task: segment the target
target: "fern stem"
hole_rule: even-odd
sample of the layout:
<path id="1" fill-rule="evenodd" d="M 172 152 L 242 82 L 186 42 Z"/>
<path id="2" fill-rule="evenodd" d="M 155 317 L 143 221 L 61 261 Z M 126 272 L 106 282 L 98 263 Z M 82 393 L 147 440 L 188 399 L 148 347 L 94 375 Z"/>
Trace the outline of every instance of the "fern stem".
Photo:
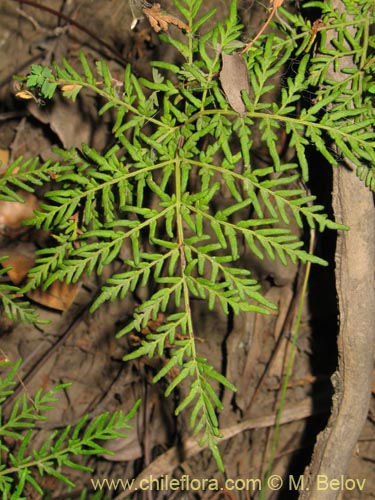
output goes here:
<path id="1" fill-rule="evenodd" d="M 58 462 L 58 458 L 60 457 L 64 458 L 68 455 L 77 455 L 77 448 L 79 453 L 82 447 L 82 441 L 75 446 L 70 446 L 59 451 L 57 451 L 46 456 L 41 459 L 37 459 L 30 461 L 26 461 L 23 463 L 17 463 L 17 465 L 0 471 L 0 476 L 8 476 L 12 474 L 17 473 L 24 469 L 29 469 L 33 467 L 43 468 L 48 472 L 48 468 L 44 468 L 43 463 Z"/>
<path id="2" fill-rule="evenodd" d="M 185 309 L 188 314 L 188 334 L 191 340 L 194 338 L 193 331 L 192 317 L 191 312 L 189 291 L 186 279 L 185 271 L 186 267 L 186 260 L 184 247 L 185 243 L 183 225 L 183 220 L 181 212 L 182 197 L 181 186 L 181 159 L 176 155 L 175 168 L 175 185 L 176 203 L 175 207 L 176 213 L 176 220 L 178 241 L 178 245 L 180 253 L 180 262 L 181 276 L 183 280 L 183 289 L 184 305 Z M 192 342 L 192 353 L 194 358 L 196 357 L 195 344 L 196 343 Z"/>
<path id="3" fill-rule="evenodd" d="M 358 137 L 353 136 L 353 134 L 344 132 L 338 128 L 338 123 L 334 126 L 325 125 L 318 122 L 313 122 L 300 117 L 285 116 L 272 113 L 259 112 L 253 111 L 255 112 L 246 112 L 245 115 L 250 118 L 255 118 L 271 120 L 275 120 L 284 123 L 289 123 L 297 125 L 300 129 L 301 127 L 314 128 L 338 135 L 341 135 L 343 139 L 349 140 L 350 142 L 356 141 L 363 146 L 369 146 L 369 140 L 363 140 Z M 186 124 L 195 122 L 200 115 L 211 116 L 216 115 L 238 117 L 237 111 L 217 109 L 207 109 L 209 110 L 200 111 L 189 118 L 186 122 Z M 346 80 L 351 81 L 354 77 L 350 77 Z"/>
<path id="4" fill-rule="evenodd" d="M 367 53 L 369 45 L 369 36 L 370 20 L 370 16 L 365 16 L 363 31 L 363 39 L 361 43 L 361 44 L 363 48 L 361 56 L 361 60 L 359 66 L 359 68 L 363 70 L 367 60 Z"/>
<path id="5" fill-rule="evenodd" d="M 69 80 L 57 78 L 48 80 L 56 84 L 61 87 L 65 85 L 74 85 L 90 89 L 90 90 L 104 98 L 108 101 L 120 107 L 125 107 L 127 111 L 132 113 L 138 116 L 144 117 L 144 113 L 135 107 L 115 96 L 106 91 L 99 88 L 98 83 L 95 85 L 89 83 L 82 80 L 69 79 Z M 152 123 L 158 127 L 174 131 L 174 127 L 167 124 L 152 117 L 147 117 L 147 122 Z"/>
<path id="6" fill-rule="evenodd" d="M 175 179 L 176 207 L 176 218 L 178 242 L 180 252 L 181 274 L 183 281 L 183 289 L 184 305 L 187 316 L 187 330 L 190 341 L 189 345 L 191 349 L 190 357 L 194 362 L 194 368 L 195 376 L 199 386 L 199 397 L 204 401 L 206 394 L 203 384 L 202 375 L 199 369 L 198 357 L 196 349 L 196 344 L 194 335 L 194 331 L 192 319 L 192 313 L 190 305 L 190 296 L 187 281 L 187 277 L 185 273 L 186 265 L 185 246 L 185 242 L 183 226 L 183 219 L 180 208 L 182 203 L 181 180 L 181 160 L 177 155 L 175 163 Z M 204 422 L 205 420 L 205 426 L 209 441 L 214 438 L 215 433 L 215 429 L 212 427 L 211 420 L 206 402 L 202 407 Z M 216 448 L 216 443 L 212 443 L 211 449 L 215 446 Z M 219 459 L 219 455 L 217 453 L 215 458 Z M 220 464 L 220 459 L 218 463 Z"/>
<path id="7" fill-rule="evenodd" d="M 267 482 L 272 472 L 278 441 L 278 439 L 286 397 L 289 381 L 292 373 L 296 350 L 301 320 L 306 297 L 307 289 L 311 268 L 311 262 L 307 262 L 305 270 L 297 312 L 294 324 L 292 327 L 292 332 L 291 347 L 287 363 L 287 365 L 280 397 L 279 407 L 277 411 L 276 420 L 271 445 L 271 449 L 268 468 L 267 470 L 264 484 L 268 484 Z M 264 500 L 267 491 L 265 487 L 260 494 L 260 500 Z M 313 246 L 313 240 L 314 242 L 313 232 L 311 232 L 310 250 Z"/>

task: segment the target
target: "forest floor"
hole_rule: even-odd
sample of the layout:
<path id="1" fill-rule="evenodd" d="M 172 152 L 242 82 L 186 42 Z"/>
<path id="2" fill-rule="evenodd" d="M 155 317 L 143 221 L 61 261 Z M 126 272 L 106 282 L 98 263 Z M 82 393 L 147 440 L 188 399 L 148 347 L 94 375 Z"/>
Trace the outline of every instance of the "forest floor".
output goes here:
<path id="1" fill-rule="evenodd" d="M 94 498 L 93 478 L 128 479 L 143 477 L 180 478 L 187 474 L 191 480 L 217 480 L 219 491 L 200 488 L 172 491 L 164 480 L 167 491 L 140 491 L 131 494 L 131 498 L 236 499 L 260 498 L 255 483 L 245 486 L 248 479 L 263 481 L 269 464 L 274 426 L 273 421 L 279 405 L 282 381 L 291 347 L 291 330 L 296 315 L 299 279 L 305 267 L 298 268 L 282 287 L 265 278 L 261 285 L 267 297 L 279 306 L 278 313 L 269 317 L 253 314 L 228 317 L 218 310 L 209 312 L 197 305 L 194 313 L 202 332 L 201 355 L 214 359 L 215 367 L 224 373 L 239 389 L 235 396 L 224 391 L 221 395 L 226 409 L 220 414 L 221 429 L 226 437 L 220 445 L 226 472 L 218 472 L 215 461 L 207 451 L 189 447 L 191 436 L 187 419 L 174 417 L 177 398 L 164 399 L 164 384 L 152 385 L 151 379 L 162 359 L 156 362 L 144 359 L 124 364 L 122 357 L 134 347 L 131 338 L 116 339 L 115 335 L 125 323 L 136 303 L 136 297 L 105 304 L 93 315 L 88 311 L 104 279 L 118 269 L 119 263 L 115 261 L 102 277 L 86 277 L 75 286 L 61 285 L 28 297 L 46 324 L 37 326 L 14 324 L 5 318 L 0 318 L 1 349 L 11 361 L 23 358 L 21 377 L 31 395 L 40 387 L 46 389 L 63 382 L 73 382 L 72 386 L 61 393 L 58 405 L 49 417 L 48 428 L 41 426 L 35 446 L 41 443 L 50 429 L 76 423 L 87 412 L 91 418 L 105 411 L 129 410 L 139 397 L 143 403 L 126 440 L 107 444 L 114 456 L 88 459 L 87 464 L 95 470 L 91 475 L 72 470 L 70 477 L 77 486 L 68 494 L 65 486 L 50 478 L 40 478 L 48 499 L 80 498 L 84 489 L 88 491 L 87 498 Z M 13 79 L 14 75 L 25 74 L 32 63 L 48 65 L 65 57 L 73 64 L 82 49 L 90 61 L 106 59 L 114 75 L 121 76 L 125 63 L 130 62 L 137 76 L 150 76 L 150 61 L 158 58 L 173 61 L 173 50 L 163 45 L 144 19 L 131 32 L 132 14 L 128 1 L 70 0 L 47 0 L 36 2 L 59 12 L 60 16 L 14 0 L 1 0 L 0 5 L 0 156 L 2 173 L 7 164 L 19 157 L 54 158 L 53 147 L 78 148 L 85 142 L 101 151 L 110 145 L 110 123 L 96 115 L 98 104 L 93 97 L 85 96 L 75 104 L 56 99 L 53 103 L 26 101 L 15 97 L 19 89 Z M 337 365 L 337 316 L 333 265 L 334 243 L 332 236 L 318 240 L 317 252 L 331 263 L 327 268 L 313 268 L 298 339 L 293 371 L 288 387 L 285 409 L 286 423 L 281 425 L 272 472 L 285 479 L 284 487 L 277 491 L 267 491 L 267 499 L 291 499 L 299 496 L 293 488 L 310 460 L 317 433 L 324 428 L 328 418 L 332 391 L 330 378 Z M 30 232 L 20 222 L 31 216 L 44 193 L 39 193 L 26 195 L 24 205 L 0 203 L 0 256 L 9 255 L 15 271 L 7 277 L 14 284 L 22 283 L 35 258 L 35 251 L 50 244 L 50 234 Z M 375 390 L 373 386 L 371 409 L 348 472 L 348 477 L 367 481 L 364 491 L 343 491 L 342 499 L 375 498 Z M 226 16 L 229 1 L 204 1 L 204 9 L 219 5 L 220 16 Z M 122 491 L 106 489 L 96 499 L 122 498 Z M 223 488 L 226 478 L 238 482 L 235 490 Z M 30 488 L 26 498 L 33 500 L 42 498 Z M 163 8 L 175 12 L 170 2 L 163 2 Z M 319 180 L 313 181 L 311 189 L 319 190 Z M 259 27 L 258 17 L 253 18 L 253 30 Z M 264 10 L 258 8 L 260 21 L 265 18 Z M 315 191 L 323 199 L 328 194 Z M 288 477 L 295 481 L 289 489 Z"/>

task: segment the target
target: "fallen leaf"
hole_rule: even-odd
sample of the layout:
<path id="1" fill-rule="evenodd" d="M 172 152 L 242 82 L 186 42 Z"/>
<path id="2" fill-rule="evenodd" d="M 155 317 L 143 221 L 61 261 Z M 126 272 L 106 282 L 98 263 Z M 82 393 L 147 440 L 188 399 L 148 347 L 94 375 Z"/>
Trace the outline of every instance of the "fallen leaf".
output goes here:
<path id="1" fill-rule="evenodd" d="M 127 461 L 133 461 L 142 456 L 144 451 L 144 444 L 142 436 L 147 428 L 147 439 L 151 450 L 158 446 L 165 447 L 168 442 L 168 435 L 171 423 L 166 419 L 165 408 L 163 410 L 163 402 L 160 398 L 160 394 L 154 385 L 154 389 L 149 391 L 147 400 L 145 396 L 144 407 L 144 411 L 138 414 L 136 424 L 132 429 L 123 429 L 128 438 L 120 438 L 106 441 L 106 449 L 112 452 L 113 455 L 106 454 L 100 455 L 108 461 L 116 461 L 120 462 Z M 126 403 L 127 406 L 133 399 L 129 399 Z"/>
<path id="2" fill-rule="evenodd" d="M 19 285 L 23 281 L 26 276 L 28 272 L 33 266 L 35 262 L 35 259 L 24 255 L 12 255 L 6 259 L 1 261 L 1 265 L 5 268 L 9 266 L 11 269 L 7 271 L 7 273 L 11 281 L 15 285 Z"/>
<path id="3" fill-rule="evenodd" d="M 58 311 L 64 311 L 70 308 L 78 292 L 79 287 L 78 283 L 72 284 L 56 281 L 45 291 L 38 289 L 32 290 L 26 294 L 28 298 L 39 304 Z M 20 255 L 13 255 L 2 261 L 1 264 L 4 268 L 11 267 L 7 272 L 10 280 L 14 285 L 18 285 L 23 282 L 26 277 L 29 270 L 34 266 L 35 260 L 34 258 L 24 255 L 18 254 Z"/>
<path id="4" fill-rule="evenodd" d="M 54 310 L 65 311 L 69 309 L 73 302 L 78 292 L 79 287 L 79 283 L 72 284 L 56 281 L 45 291 L 38 289 L 30 291 L 26 294 L 28 298 L 39 304 Z"/>
<path id="5" fill-rule="evenodd" d="M 220 82 L 228 102 L 233 109 L 242 115 L 245 113 L 246 109 L 242 99 L 241 93 L 244 89 L 248 94 L 250 91 L 250 87 L 248 71 L 246 64 L 240 53 L 230 54 L 222 53 L 222 69 L 220 73 Z"/>
<path id="6" fill-rule="evenodd" d="M 141 457 L 143 453 L 140 441 L 137 430 L 133 428 L 134 429 L 124 429 L 123 431 L 128 436 L 125 438 L 119 438 L 111 440 L 106 443 L 106 449 L 112 452 L 112 454 L 101 454 L 102 457 L 109 461 L 134 461 Z"/>
<path id="7" fill-rule="evenodd" d="M 24 203 L 0 200 L 0 233 L 9 237 L 17 237 L 21 234 L 27 231 L 27 228 L 22 225 L 22 222 L 33 217 L 34 211 L 40 208 L 38 199 L 33 194 L 25 192 L 16 192 L 24 199 Z"/>
<path id="8" fill-rule="evenodd" d="M 3 164 L 7 164 L 9 162 L 9 158 L 10 154 L 8 149 L 0 149 L 0 163 Z"/>
<path id="9" fill-rule="evenodd" d="M 48 106 L 38 106 L 36 102 L 30 101 L 28 108 L 29 112 L 38 120 L 42 123 L 48 125 L 61 142 L 64 148 L 68 149 L 72 147 L 81 148 L 83 143 L 95 145 L 95 148 L 100 149 L 104 146 L 104 132 L 107 126 L 106 121 L 102 119 L 98 122 L 94 112 L 95 100 L 88 95 L 80 95 L 79 100 L 79 105 L 69 102 L 61 95 L 57 94 Z M 69 87 L 65 87 L 65 92 L 69 91 Z"/>

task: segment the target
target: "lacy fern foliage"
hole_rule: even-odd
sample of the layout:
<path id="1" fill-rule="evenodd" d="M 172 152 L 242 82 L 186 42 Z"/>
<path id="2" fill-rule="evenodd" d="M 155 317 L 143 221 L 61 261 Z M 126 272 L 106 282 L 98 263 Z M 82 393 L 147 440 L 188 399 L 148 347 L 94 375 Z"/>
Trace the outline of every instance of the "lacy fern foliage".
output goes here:
<path id="1" fill-rule="evenodd" d="M 119 332 L 119 336 L 144 327 L 161 312 L 167 313 L 165 322 L 125 359 L 161 355 L 168 345 L 169 360 L 155 378 L 155 382 L 177 367 L 179 371 L 169 384 L 167 395 L 185 379 L 191 380 L 190 390 L 177 409 L 177 414 L 191 404 L 191 425 L 209 446 L 222 468 L 216 440 L 220 436 L 217 413 L 223 405 L 211 386 L 214 379 L 234 391 L 234 386 L 212 367 L 212 361 L 199 357 L 195 337 L 200 328 L 193 321 L 192 299 L 206 300 L 209 310 L 219 304 L 224 313 L 257 312 L 267 314 L 276 307 L 261 295 L 259 284 L 241 261 L 243 245 L 260 259 L 279 259 L 285 265 L 299 261 L 326 265 L 323 260 L 307 252 L 292 227 L 307 225 L 318 230 L 345 228 L 331 220 L 304 187 L 309 177 L 308 149 L 314 146 L 333 166 L 343 156 L 357 168 L 358 174 L 374 190 L 373 167 L 375 160 L 374 110 L 365 91 L 371 80 L 372 59 L 368 53 L 370 2 L 350 2 L 358 35 L 351 39 L 345 30 L 346 19 L 339 18 L 328 2 L 310 2 L 322 10 L 322 22 L 318 35 L 323 46 L 328 29 L 337 33 L 335 48 L 314 58 L 311 48 L 317 35 L 308 21 L 281 8 L 277 33 L 261 37 L 244 56 L 252 94 L 241 93 L 247 111 L 240 115 L 231 108 L 218 79 L 223 53 L 230 54 L 244 47 L 235 1 L 231 2 L 229 19 L 202 35 L 198 33 L 215 11 L 199 16 L 202 0 L 175 0 L 175 4 L 190 30 L 182 41 L 160 34 L 161 42 L 173 45 L 186 61 L 181 66 L 165 61 L 154 61 L 152 80 L 136 77 L 129 64 L 124 71 L 123 81 L 115 80 L 104 60 L 97 63 L 95 71 L 81 53 L 81 68 L 75 69 L 66 61 L 49 69 L 34 64 L 25 80 L 28 88 L 44 98 L 52 98 L 57 90 L 74 101 L 82 90 L 92 92 L 103 100 L 99 115 L 109 113 L 113 119 L 113 146 L 103 154 L 84 144 L 81 150 L 59 151 L 62 160 L 53 164 L 28 163 L 24 168 L 11 167 L 8 174 L 0 179 L 0 190 L 4 197 L 13 198 L 12 186 L 31 190 L 48 181 L 53 185 L 29 225 L 53 232 L 58 245 L 40 251 L 25 291 L 36 286 L 47 287 L 56 280 L 75 282 L 86 273 L 100 273 L 116 259 L 122 260 L 122 270 L 108 279 L 92 308 L 93 312 L 105 301 L 121 298 L 152 282 L 155 290 L 134 312 L 133 320 Z M 326 80 L 326 68 L 336 59 L 347 55 L 348 50 L 358 63 L 358 72 L 348 74 L 351 91 L 346 82 L 335 84 Z M 261 142 L 268 151 L 270 166 L 259 168 L 254 153 L 254 126 L 261 131 Z M 282 74 L 288 61 L 293 61 L 294 71 L 285 79 L 278 100 L 266 98 L 275 88 L 275 76 Z M 281 130 L 296 153 L 292 161 L 284 161 L 279 146 Z M 306 95 L 313 97 L 310 105 L 303 104 Z M 128 258 L 120 257 L 126 247 Z"/>
<path id="2" fill-rule="evenodd" d="M 56 394 L 61 390 L 65 388 L 70 384 L 62 384 L 44 393 L 40 388 L 33 399 L 25 393 L 14 402 L 10 414 L 5 418 L 2 411 L 0 415 L 0 449 L 1 453 L 0 476 L 0 490 L 4 499 L 15 500 L 26 498 L 22 495 L 28 482 L 42 496 L 43 492 L 38 476 L 53 476 L 69 486 L 74 488 L 74 483 L 69 479 L 66 471 L 70 468 L 85 471 L 93 471 L 80 463 L 77 457 L 110 453 L 103 445 L 103 441 L 126 437 L 126 429 L 131 429 L 129 422 L 139 406 L 140 400 L 126 416 L 120 410 L 112 415 L 106 413 L 101 415 L 90 422 L 87 414 L 74 426 L 68 425 L 61 431 L 53 431 L 38 449 L 33 444 L 37 431 L 35 424 L 48 420 L 48 411 L 52 410 L 57 401 Z M 13 366 L 7 361 L 0 361 L 0 368 L 5 371 L 0 379 L 0 404 L 4 405 L 13 393 L 20 361 Z"/>

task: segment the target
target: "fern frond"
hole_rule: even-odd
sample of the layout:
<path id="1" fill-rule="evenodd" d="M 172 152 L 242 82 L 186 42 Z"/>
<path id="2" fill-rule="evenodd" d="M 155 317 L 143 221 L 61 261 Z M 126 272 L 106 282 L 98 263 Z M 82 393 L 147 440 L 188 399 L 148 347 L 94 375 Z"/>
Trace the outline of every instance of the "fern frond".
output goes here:
<path id="1" fill-rule="evenodd" d="M 29 323 L 42 323 L 45 321 L 39 320 L 39 315 L 34 309 L 30 307 L 30 303 L 28 301 L 22 300 L 23 296 L 23 291 L 17 286 L 5 283 L 0 283 L 0 303 L 6 316 L 14 322 Z M 12 268 L 10 267 L 0 267 L 0 276 L 5 276 L 7 272 Z M 9 258 L 6 256 L 0 256 L 0 263 L 5 261 Z"/>
<path id="2" fill-rule="evenodd" d="M 50 160 L 42 164 L 38 158 L 25 160 L 21 156 L 9 165 L 5 172 L 0 177 L 0 200 L 24 202 L 21 195 L 14 190 L 19 189 L 30 192 L 34 191 L 36 187 L 41 186 L 50 180 L 50 176 L 55 167 Z"/>
<path id="3" fill-rule="evenodd" d="M 0 436 L 11 438 L 20 444 L 12 450 L 4 444 L 0 445 L 2 453 L 6 458 L 6 464 L 0 468 L 0 489 L 7 498 L 15 498 L 8 496 L 16 491 L 22 493 L 27 482 L 39 493 L 43 495 L 43 491 L 34 476 L 34 469 L 38 469 L 40 476 L 51 475 L 69 486 L 74 487 L 74 483 L 66 476 L 66 468 L 92 472 L 91 468 L 81 464 L 72 457 L 110 453 L 102 444 L 103 441 L 126 437 L 125 429 L 131 429 L 128 423 L 139 406 L 140 400 L 136 403 L 130 412 L 125 416 L 120 410 L 111 415 L 107 413 L 98 416 L 88 425 L 88 415 L 84 416 L 76 426 L 68 426 L 60 432 L 56 431 L 51 432 L 38 448 L 33 447 L 32 455 L 28 454 L 34 438 L 36 423 L 47 419 L 46 412 L 51 411 L 57 402 L 56 393 L 71 384 L 61 384 L 48 391 L 43 391 L 39 389 L 32 401 L 25 393 L 16 401 L 9 416 L 0 425 Z M 12 388 L 20 363 L 18 361 L 6 375 L 4 379 L 0 379 L 0 390 L 2 400 L 13 393 Z M 10 363 L 1 363 L 2 368 Z"/>
<path id="4" fill-rule="evenodd" d="M 105 154 L 86 145 L 79 150 L 60 151 L 60 162 L 40 164 L 39 160 L 16 161 L 0 179 L 0 199 L 22 201 L 15 189 L 35 190 L 38 186 L 50 185 L 38 210 L 28 224 L 51 231 L 57 246 L 40 250 L 22 293 L 41 285 L 47 288 L 55 279 L 74 283 L 86 273 L 100 273 L 116 259 L 120 269 L 106 281 L 90 311 L 96 310 L 104 301 L 122 299 L 153 281 L 152 289 L 117 336 L 142 331 L 162 312 L 167 316 L 163 324 L 150 334 L 125 359 L 135 359 L 142 356 L 160 356 L 166 362 L 154 379 L 167 378 L 167 395 L 182 384 L 190 388 L 176 412 L 191 408 L 191 425 L 211 449 L 221 468 L 217 442 L 219 434 L 217 414 L 222 406 L 213 388 L 218 383 L 234 390 L 230 382 L 212 368 L 209 361 L 199 357 L 191 299 L 205 300 L 208 310 L 220 306 L 225 313 L 253 312 L 268 313 L 276 307 L 263 296 L 259 285 L 241 263 L 248 251 L 259 259 L 278 259 L 284 266 L 299 261 L 326 265 L 324 260 L 308 252 L 296 229 L 342 230 L 347 228 L 329 219 L 324 209 L 305 188 L 310 172 L 310 154 L 312 147 L 335 167 L 343 157 L 371 189 L 375 189 L 374 174 L 375 156 L 374 109 L 370 93 L 373 77 L 369 22 L 365 7 L 370 8 L 370 0 L 361 3 L 347 1 L 348 13 L 340 16 L 328 1 L 307 3 L 321 10 L 323 20 L 316 43 L 313 26 L 301 16 L 280 8 L 274 34 L 262 36 L 254 49 L 244 55 L 252 92 L 241 94 L 245 110 L 241 115 L 231 108 L 217 76 L 221 69 L 223 54 L 230 54 L 243 46 L 235 1 L 230 2 L 229 18 L 204 33 L 205 23 L 213 14 L 213 10 L 200 17 L 201 0 L 174 0 L 179 14 L 191 31 L 179 39 L 161 34 L 160 40 L 175 47 L 185 59 L 181 66 L 163 61 L 152 63 L 152 78 L 137 78 L 128 64 L 121 81 L 115 79 L 104 60 L 92 67 L 82 53 L 77 68 L 66 61 L 48 68 L 34 64 L 25 84 L 48 99 L 60 90 L 65 97 L 75 100 L 83 88 L 100 98 L 99 115 L 111 112 L 113 145 Z M 357 70 L 349 70 L 344 82 L 327 81 L 327 69 L 346 56 L 357 62 Z M 294 158 L 287 162 L 282 155 L 285 148 L 294 151 Z M 327 31 L 334 33 L 334 42 L 325 50 Z M 258 150 L 265 151 L 262 168 L 258 168 Z M 320 43 L 320 56 L 314 56 L 311 44 Z M 13 300 L 15 289 L 0 289 Z M 280 74 L 282 87 L 279 93 L 274 92 Z M 354 36 L 345 28 L 351 23 L 355 28 Z M 125 247 L 127 258 L 121 257 Z"/>

